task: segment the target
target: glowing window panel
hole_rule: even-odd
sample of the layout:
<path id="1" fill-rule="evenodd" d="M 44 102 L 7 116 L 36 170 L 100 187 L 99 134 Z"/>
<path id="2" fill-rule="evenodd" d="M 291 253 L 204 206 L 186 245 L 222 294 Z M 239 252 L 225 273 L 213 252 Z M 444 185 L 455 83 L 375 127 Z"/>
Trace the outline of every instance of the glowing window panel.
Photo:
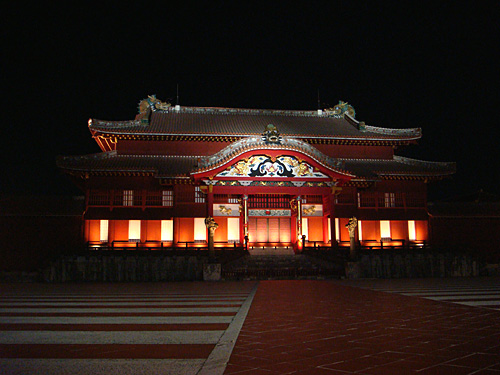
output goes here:
<path id="1" fill-rule="evenodd" d="M 199 186 L 196 186 L 195 189 L 195 203 L 205 203 L 205 192 L 204 194 Z"/>
<path id="2" fill-rule="evenodd" d="M 227 237 L 229 242 L 238 242 L 239 240 L 240 231 L 239 224 L 239 218 L 231 218 L 231 217 L 227 219 Z"/>
<path id="3" fill-rule="evenodd" d="M 358 224 L 357 222 L 358 228 L 358 233 L 359 241 L 362 241 L 363 240 L 362 231 L 362 224 L 361 220 L 358 220 Z"/>
<path id="4" fill-rule="evenodd" d="M 409 221 L 408 222 L 408 226 L 409 240 L 412 241 L 416 241 L 416 232 L 415 221 L 411 220 Z"/>
<path id="5" fill-rule="evenodd" d="M 162 192 L 162 206 L 171 207 L 173 206 L 173 191 L 171 190 L 165 190 L 163 191 Z"/>
<path id="6" fill-rule="evenodd" d="M 123 193 L 123 206 L 132 206 L 133 204 L 133 190 L 124 190 Z"/>
<path id="7" fill-rule="evenodd" d="M 385 193 L 384 197 L 385 199 L 385 207 L 395 207 L 395 193 Z"/>
<path id="8" fill-rule="evenodd" d="M 306 241 L 309 237 L 308 230 L 308 219 L 306 218 L 302 218 L 302 235 L 305 235 L 306 237 Z"/>
<path id="9" fill-rule="evenodd" d="M 381 238 L 391 238 L 391 232 L 390 225 L 390 221 L 385 220 L 381 220 L 383 221 L 380 221 L 380 228 Z"/>
<path id="10" fill-rule="evenodd" d="M 328 241 L 331 241 L 331 220 L 328 216 L 327 220 L 328 234 Z"/>
<path id="11" fill-rule="evenodd" d="M 107 220 L 100 220 L 100 242 L 108 242 L 108 235 L 109 221 Z"/>
<path id="12" fill-rule="evenodd" d="M 207 231 L 204 218 L 194 218 L 194 241 L 199 241 L 197 242 L 206 241 L 207 239 Z"/>
<path id="13" fill-rule="evenodd" d="M 140 242 L 141 228 L 141 221 L 139 220 L 129 220 L 129 241 L 132 242 Z"/>
<path id="14" fill-rule="evenodd" d="M 161 220 L 161 241 L 173 242 L 173 220 Z"/>

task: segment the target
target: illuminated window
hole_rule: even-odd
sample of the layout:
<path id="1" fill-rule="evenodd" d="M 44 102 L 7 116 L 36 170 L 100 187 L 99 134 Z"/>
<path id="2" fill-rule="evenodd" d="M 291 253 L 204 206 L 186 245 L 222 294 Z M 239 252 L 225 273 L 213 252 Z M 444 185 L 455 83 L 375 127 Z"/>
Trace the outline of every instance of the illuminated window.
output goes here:
<path id="1" fill-rule="evenodd" d="M 195 189 L 195 203 L 205 203 L 205 195 L 201 190 L 199 186 L 196 186 Z"/>
<path id="2" fill-rule="evenodd" d="M 390 221 L 386 221 L 382 220 L 381 222 L 380 220 L 380 228 L 381 238 L 388 239 L 386 238 L 391 238 L 391 232 L 390 225 Z"/>
<path id="3" fill-rule="evenodd" d="M 207 239 L 207 231 L 204 218 L 194 218 L 194 241 L 197 242 L 205 242 Z"/>
<path id="4" fill-rule="evenodd" d="M 133 190 L 124 190 L 123 193 L 123 206 L 132 206 L 133 204 Z"/>
<path id="5" fill-rule="evenodd" d="M 308 238 L 309 240 L 308 227 L 308 219 L 306 218 L 302 218 L 302 235 L 305 235 L 307 240 Z"/>
<path id="6" fill-rule="evenodd" d="M 108 235 L 109 221 L 107 220 L 100 220 L 100 242 L 108 242 Z"/>
<path id="7" fill-rule="evenodd" d="M 362 241 L 363 240 L 362 231 L 362 224 L 361 220 L 358 220 L 357 227 L 358 225 L 358 235 L 359 241 Z"/>
<path id="8" fill-rule="evenodd" d="M 395 207 L 395 193 L 386 193 L 384 194 L 385 202 L 385 207 Z"/>
<path id="9" fill-rule="evenodd" d="M 173 242 L 173 220 L 161 220 L 161 241 Z"/>
<path id="10" fill-rule="evenodd" d="M 129 220 L 129 242 L 140 242 L 141 228 L 141 221 L 139 220 Z"/>
<path id="11" fill-rule="evenodd" d="M 340 242 L 341 237 L 340 234 L 340 222 L 339 218 L 335 218 L 335 226 L 336 236 L 336 240 Z"/>
<path id="12" fill-rule="evenodd" d="M 165 190 L 163 191 L 162 192 L 162 206 L 171 207 L 173 206 L 173 191 L 171 190 Z"/>
<path id="13" fill-rule="evenodd" d="M 416 232 L 415 221 L 411 220 L 409 221 L 408 222 L 408 226 L 409 240 L 411 241 L 415 241 L 416 239 Z"/>
<path id="14" fill-rule="evenodd" d="M 240 231 L 239 222 L 239 218 L 235 217 L 236 218 L 228 218 L 227 221 L 227 234 L 228 242 L 239 242 Z"/>

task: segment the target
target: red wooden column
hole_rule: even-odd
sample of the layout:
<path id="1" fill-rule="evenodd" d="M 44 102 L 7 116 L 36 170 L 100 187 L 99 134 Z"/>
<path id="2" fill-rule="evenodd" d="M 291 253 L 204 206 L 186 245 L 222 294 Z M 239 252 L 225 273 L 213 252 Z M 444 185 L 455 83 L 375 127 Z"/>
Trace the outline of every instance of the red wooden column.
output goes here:
<path id="1" fill-rule="evenodd" d="M 208 185 L 207 193 L 207 197 L 206 201 L 207 203 L 207 217 L 213 217 L 213 206 L 214 202 L 213 185 Z"/>
<path id="2" fill-rule="evenodd" d="M 335 188 L 332 188 L 332 192 L 329 197 L 330 222 L 331 244 L 332 247 L 337 247 L 336 236 L 335 214 L 335 197 L 337 193 L 337 188 L 333 187 Z"/>
<path id="3" fill-rule="evenodd" d="M 297 202 L 297 248 L 299 252 L 303 250 L 305 244 L 303 240 L 302 219 L 302 199 L 300 195 L 296 196 Z"/>
<path id="4" fill-rule="evenodd" d="M 248 240 L 248 195 L 244 194 L 242 198 L 242 202 L 243 208 L 242 206 L 243 222 L 243 242 L 241 243 L 245 244 L 245 240 L 249 241 Z"/>

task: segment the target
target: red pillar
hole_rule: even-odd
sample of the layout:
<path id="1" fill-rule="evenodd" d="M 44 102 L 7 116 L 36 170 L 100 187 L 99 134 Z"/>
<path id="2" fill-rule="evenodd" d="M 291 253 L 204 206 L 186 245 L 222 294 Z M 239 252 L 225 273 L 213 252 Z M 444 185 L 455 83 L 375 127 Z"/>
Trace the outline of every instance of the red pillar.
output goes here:
<path id="1" fill-rule="evenodd" d="M 336 194 L 332 193 L 329 198 L 330 204 L 329 211 L 330 209 L 330 224 L 331 242 L 331 246 L 333 247 L 337 247 L 336 236 L 335 213 L 335 195 Z"/>
<path id="2" fill-rule="evenodd" d="M 209 185 L 208 187 L 207 196 L 207 217 L 213 217 L 213 206 L 214 202 L 213 185 Z"/>

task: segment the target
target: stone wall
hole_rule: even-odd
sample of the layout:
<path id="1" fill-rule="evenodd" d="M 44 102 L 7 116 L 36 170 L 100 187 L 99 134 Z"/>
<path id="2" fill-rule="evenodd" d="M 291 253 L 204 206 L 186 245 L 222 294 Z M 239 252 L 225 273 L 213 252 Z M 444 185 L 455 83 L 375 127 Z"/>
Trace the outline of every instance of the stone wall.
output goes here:
<path id="1" fill-rule="evenodd" d="M 464 255 L 437 253 L 398 253 L 389 252 L 377 254 L 362 254 L 356 268 L 357 277 L 364 278 L 411 278 L 434 277 L 465 277 L 486 275 L 485 266 L 469 256 Z M 347 277 L 355 277 L 351 272 L 347 271 Z"/>
<path id="2" fill-rule="evenodd" d="M 153 255 L 149 256 L 141 255 L 96 255 L 94 256 L 62 256 L 43 271 L 43 280 L 49 282 L 88 281 L 134 282 L 147 281 L 188 281 L 203 280 L 203 264 L 208 262 L 208 257 L 189 255 Z"/>

